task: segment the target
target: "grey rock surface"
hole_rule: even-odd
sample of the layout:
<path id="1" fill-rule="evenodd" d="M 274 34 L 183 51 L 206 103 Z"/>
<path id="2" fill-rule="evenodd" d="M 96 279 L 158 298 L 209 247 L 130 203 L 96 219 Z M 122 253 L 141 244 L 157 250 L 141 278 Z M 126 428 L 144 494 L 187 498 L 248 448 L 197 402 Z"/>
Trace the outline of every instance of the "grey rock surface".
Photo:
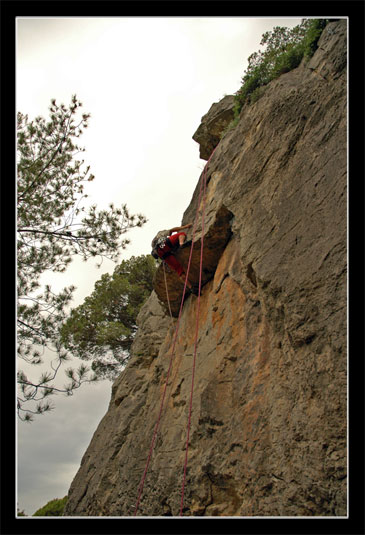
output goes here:
<path id="1" fill-rule="evenodd" d="M 213 228 L 222 205 L 229 213 L 229 239 L 215 244 L 214 263 L 199 303 L 199 327 L 183 515 L 190 516 L 347 516 L 347 316 L 346 309 L 347 289 L 347 142 L 346 19 L 328 24 L 321 37 L 318 50 L 311 60 L 270 83 L 258 101 L 243 108 L 238 125 L 222 138 L 208 166 L 206 233 Z M 127 367 L 113 385 L 110 407 L 99 425 L 71 485 L 65 516 L 132 516 L 161 406 L 162 410 L 137 516 L 177 516 L 179 511 L 192 378 L 196 319 L 198 300 L 191 295 L 184 304 L 173 355 L 171 351 L 178 321 L 170 319 L 158 284 L 138 317 L 139 329 Z M 192 221 L 198 208 L 199 183 L 183 216 L 183 223 Z"/>
<path id="2" fill-rule="evenodd" d="M 208 161 L 208 159 L 214 149 L 220 141 L 221 135 L 224 130 L 232 120 L 234 116 L 234 95 L 227 95 L 218 102 L 213 104 L 207 113 L 202 117 L 200 125 L 192 137 L 200 145 L 200 158 Z"/>

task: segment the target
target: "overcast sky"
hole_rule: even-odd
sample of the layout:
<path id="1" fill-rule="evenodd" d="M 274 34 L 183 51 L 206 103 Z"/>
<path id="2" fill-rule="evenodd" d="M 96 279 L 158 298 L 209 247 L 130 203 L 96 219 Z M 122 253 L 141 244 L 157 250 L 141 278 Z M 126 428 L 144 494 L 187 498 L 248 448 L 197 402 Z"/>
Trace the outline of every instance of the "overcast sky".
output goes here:
<path id="1" fill-rule="evenodd" d="M 86 150 L 83 156 L 96 178 L 86 188 L 90 203 L 96 203 L 99 208 L 106 208 L 111 201 L 117 206 L 126 203 L 132 213 L 143 213 L 148 220 L 144 227 L 127 233 L 132 242 L 120 256 L 120 261 L 133 255 L 150 254 L 150 241 L 157 231 L 180 224 L 206 161 L 199 159 L 199 145 L 191 139 L 210 106 L 228 94 L 233 94 L 239 89 L 249 55 L 259 49 L 262 34 L 276 26 L 294 27 L 301 19 L 221 17 L 188 18 L 182 17 L 60 18 L 18 18 L 17 23 L 17 54 L 16 75 L 17 109 L 33 118 L 39 115 L 47 116 L 51 97 L 67 105 L 75 93 L 83 103 L 82 111 L 91 113 L 88 128 L 79 142 Z M 18 423 L 17 503 L 30 516 L 50 500 L 65 496 L 78 469 L 83 455 L 110 401 L 111 382 L 104 382 L 80 388 L 71 399 L 60 395 L 55 398 L 55 411 L 35 418 L 32 424 Z M 72 306 L 77 306 L 93 291 L 94 285 L 104 272 L 112 273 L 116 264 L 105 261 L 99 271 L 95 266 L 95 261 L 83 262 L 75 260 L 64 275 L 47 274 L 42 280 L 50 284 L 55 292 L 73 283 L 77 288 Z M 32 377 L 28 367 L 19 365 Z"/>

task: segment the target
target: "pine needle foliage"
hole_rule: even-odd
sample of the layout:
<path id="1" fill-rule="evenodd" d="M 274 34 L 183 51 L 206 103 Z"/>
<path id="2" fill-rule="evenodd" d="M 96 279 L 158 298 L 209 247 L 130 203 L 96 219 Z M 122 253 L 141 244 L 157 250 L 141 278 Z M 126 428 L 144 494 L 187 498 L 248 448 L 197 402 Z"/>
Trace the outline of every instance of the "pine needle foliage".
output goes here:
<path id="1" fill-rule="evenodd" d="M 129 351 L 137 329 L 136 319 L 141 307 L 149 296 L 153 288 L 153 278 L 156 271 L 156 262 L 151 255 L 142 255 L 138 257 L 133 256 L 116 267 L 112 275 L 105 273 L 95 284 L 95 288 L 91 295 L 87 297 L 81 305 L 71 311 L 70 315 L 61 328 L 61 340 L 66 349 L 79 358 L 92 361 L 91 368 L 98 377 L 112 380 L 118 375 L 125 365 L 130 355 Z"/>
<path id="2" fill-rule="evenodd" d="M 49 285 L 41 286 L 40 277 L 47 272 L 63 273 L 77 254 L 85 261 L 93 257 L 99 260 L 99 267 L 104 257 L 116 261 L 120 253 L 130 241 L 124 237 L 126 232 L 135 227 L 140 227 L 147 221 L 143 215 L 131 215 L 126 205 L 117 207 L 111 202 L 108 209 L 97 210 L 96 204 L 85 208 L 84 186 L 95 178 L 80 155 L 86 150 L 79 146 L 79 138 L 88 126 L 90 114 L 81 112 L 82 103 L 74 94 L 69 105 L 59 104 L 52 98 L 48 118 L 39 116 L 32 120 L 25 114 L 17 112 L 17 295 L 18 299 L 17 318 L 18 356 L 28 364 L 37 365 L 42 364 L 45 350 L 51 350 L 57 355 L 49 373 L 43 373 L 38 381 L 31 381 L 20 370 L 18 377 L 20 394 L 17 407 L 19 417 L 26 421 L 32 421 L 32 414 L 41 414 L 53 408 L 49 401 L 43 402 L 44 398 L 52 393 L 63 392 L 69 395 L 84 382 L 96 380 L 93 374 L 89 375 L 84 371 L 63 389 L 50 384 L 55 378 L 61 365 L 71 358 L 59 342 L 59 330 L 67 315 L 66 311 L 76 287 L 72 285 L 55 294 Z M 38 401 L 35 410 L 25 408 Z"/>

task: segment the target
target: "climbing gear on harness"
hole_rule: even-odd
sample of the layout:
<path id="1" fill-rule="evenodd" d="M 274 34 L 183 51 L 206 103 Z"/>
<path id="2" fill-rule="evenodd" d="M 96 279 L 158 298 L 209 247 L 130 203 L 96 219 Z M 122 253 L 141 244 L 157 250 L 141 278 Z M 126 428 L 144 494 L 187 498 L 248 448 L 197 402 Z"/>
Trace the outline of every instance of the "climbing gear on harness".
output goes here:
<path id="1" fill-rule="evenodd" d="M 172 254 L 172 252 L 170 251 L 166 251 L 161 257 L 163 260 L 169 256 L 173 255 Z"/>

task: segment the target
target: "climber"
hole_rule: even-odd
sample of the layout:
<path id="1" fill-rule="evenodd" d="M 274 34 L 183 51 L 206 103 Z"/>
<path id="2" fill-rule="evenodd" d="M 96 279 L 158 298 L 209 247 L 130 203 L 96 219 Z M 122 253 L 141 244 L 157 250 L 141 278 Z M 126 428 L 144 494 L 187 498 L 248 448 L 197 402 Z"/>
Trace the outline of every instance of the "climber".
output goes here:
<path id="1" fill-rule="evenodd" d="M 189 228 L 193 225 L 191 223 L 183 226 L 173 228 L 169 230 L 164 230 L 157 233 L 151 243 L 152 249 L 151 255 L 155 258 L 160 258 L 177 273 L 180 279 L 185 283 L 185 279 L 188 287 L 192 293 L 197 294 L 197 290 L 192 285 L 188 279 L 186 280 L 186 276 L 184 269 L 180 263 L 173 254 L 185 243 L 186 235 L 182 230 Z"/>

